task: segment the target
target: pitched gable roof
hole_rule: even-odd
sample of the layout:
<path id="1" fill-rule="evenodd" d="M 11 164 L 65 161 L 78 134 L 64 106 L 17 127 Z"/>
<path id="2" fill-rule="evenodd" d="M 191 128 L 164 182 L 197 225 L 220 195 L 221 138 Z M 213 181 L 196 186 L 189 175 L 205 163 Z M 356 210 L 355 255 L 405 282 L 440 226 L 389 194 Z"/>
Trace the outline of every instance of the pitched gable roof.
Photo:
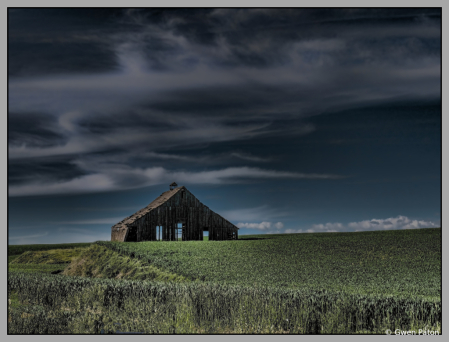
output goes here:
<path id="1" fill-rule="evenodd" d="M 181 187 L 170 190 L 163 193 L 144 208 L 131 215 L 113 226 L 112 225 L 112 229 L 121 228 L 133 223 L 135 221 L 166 202 L 178 192 L 186 187 L 182 186 Z"/>

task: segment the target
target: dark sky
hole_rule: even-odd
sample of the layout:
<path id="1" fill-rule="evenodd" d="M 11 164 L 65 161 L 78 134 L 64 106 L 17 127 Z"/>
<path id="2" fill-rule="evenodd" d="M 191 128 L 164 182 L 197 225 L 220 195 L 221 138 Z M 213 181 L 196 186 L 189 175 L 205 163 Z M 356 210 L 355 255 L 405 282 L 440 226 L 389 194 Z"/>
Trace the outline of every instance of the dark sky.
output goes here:
<path id="1" fill-rule="evenodd" d="M 9 244 L 80 242 L 110 239 L 110 227 L 150 203 L 174 181 L 187 187 L 199 200 L 240 227 L 240 234 L 345 231 L 440 227 L 441 151 L 441 108 L 440 103 L 441 55 L 441 10 L 437 8 L 349 9 L 106 9 L 8 9 L 8 136 Z"/>

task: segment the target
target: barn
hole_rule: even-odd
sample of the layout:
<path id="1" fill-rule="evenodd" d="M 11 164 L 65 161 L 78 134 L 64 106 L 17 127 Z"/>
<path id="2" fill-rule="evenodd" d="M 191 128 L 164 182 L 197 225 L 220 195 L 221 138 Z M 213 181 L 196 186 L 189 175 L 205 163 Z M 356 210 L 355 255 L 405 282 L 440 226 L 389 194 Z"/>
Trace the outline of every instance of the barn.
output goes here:
<path id="1" fill-rule="evenodd" d="M 221 216 L 214 212 L 202 203 L 184 186 L 177 187 L 176 182 L 170 185 L 170 190 L 163 193 L 146 207 L 111 227 L 111 241 L 131 242 L 132 241 L 181 241 L 203 240 L 204 232 L 208 232 L 210 241 L 217 240 L 229 240 L 238 239 L 238 227 L 231 223 Z"/>

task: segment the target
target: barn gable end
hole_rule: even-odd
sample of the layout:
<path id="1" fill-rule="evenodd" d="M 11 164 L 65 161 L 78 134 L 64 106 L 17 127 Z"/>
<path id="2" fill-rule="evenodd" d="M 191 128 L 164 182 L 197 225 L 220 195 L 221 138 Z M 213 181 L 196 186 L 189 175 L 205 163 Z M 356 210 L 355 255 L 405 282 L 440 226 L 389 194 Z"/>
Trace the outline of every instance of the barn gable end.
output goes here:
<path id="1" fill-rule="evenodd" d="M 238 228 L 227 220 L 211 210 L 203 204 L 189 191 L 183 186 L 176 188 L 172 188 L 177 185 L 173 182 L 170 186 L 170 190 L 163 193 L 146 207 L 142 209 L 118 223 L 111 228 L 111 241 L 154 241 L 158 240 L 169 241 L 177 241 L 181 236 L 183 241 L 198 240 L 203 240 L 203 231 L 209 231 L 209 240 L 229 240 L 238 238 Z M 183 228 L 178 228 L 180 223 Z"/>

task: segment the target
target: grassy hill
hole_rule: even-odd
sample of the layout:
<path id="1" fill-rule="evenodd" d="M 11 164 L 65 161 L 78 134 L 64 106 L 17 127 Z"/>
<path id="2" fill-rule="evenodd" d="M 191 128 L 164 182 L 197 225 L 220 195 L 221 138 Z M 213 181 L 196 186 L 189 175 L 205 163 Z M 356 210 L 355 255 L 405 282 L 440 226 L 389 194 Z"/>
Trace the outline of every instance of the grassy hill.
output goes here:
<path id="1" fill-rule="evenodd" d="M 151 333 L 383 333 L 387 329 L 416 330 L 425 327 L 438 331 L 441 327 L 441 229 L 419 229 L 414 230 L 337 233 L 296 234 L 242 236 L 236 241 L 148 242 L 131 243 L 97 242 L 89 247 L 73 245 L 72 249 L 41 252 L 35 250 L 21 255 L 9 264 L 8 283 L 8 295 L 14 297 L 8 329 L 9 333 L 96 333 L 116 330 L 119 323 L 121 331 L 137 331 Z M 57 275 L 49 274 L 51 267 L 65 267 L 64 273 Z M 72 263 L 50 264 L 59 260 Z M 74 247 L 85 247 L 81 252 Z"/>
<path id="2" fill-rule="evenodd" d="M 188 281 L 185 277 L 162 271 L 145 261 L 122 255 L 104 247 L 97 245 L 93 245 L 78 256 L 71 264 L 67 266 L 63 273 L 64 275 L 115 279 L 146 280 L 180 282 Z"/>
<path id="3" fill-rule="evenodd" d="M 8 245 L 8 256 L 19 255 L 23 254 L 24 252 L 31 251 L 44 251 L 58 249 L 66 249 L 81 248 L 90 246 L 93 243 L 67 243 L 65 244 L 42 244 L 20 245 Z"/>

